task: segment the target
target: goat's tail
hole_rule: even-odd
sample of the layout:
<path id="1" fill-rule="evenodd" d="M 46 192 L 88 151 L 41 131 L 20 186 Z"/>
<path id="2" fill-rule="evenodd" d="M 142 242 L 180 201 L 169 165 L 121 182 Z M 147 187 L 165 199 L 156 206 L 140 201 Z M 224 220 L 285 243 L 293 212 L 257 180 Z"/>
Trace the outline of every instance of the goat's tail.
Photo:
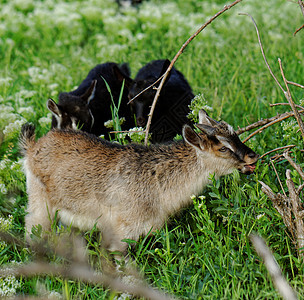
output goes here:
<path id="1" fill-rule="evenodd" d="M 22 126 L 21 131 L 19 138 L 19 146 L 21 153 L 25 156 L 28 149 L 35 144 L 35 138 L 36 136 L 35 131 L 35 127 L 33 124 L 27 123 Z"/>

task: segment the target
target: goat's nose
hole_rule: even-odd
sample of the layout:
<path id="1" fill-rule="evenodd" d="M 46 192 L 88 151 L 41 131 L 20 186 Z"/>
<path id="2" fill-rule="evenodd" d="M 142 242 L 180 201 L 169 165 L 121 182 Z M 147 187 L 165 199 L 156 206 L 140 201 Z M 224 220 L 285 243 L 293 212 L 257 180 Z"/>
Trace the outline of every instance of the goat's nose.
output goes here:
<path id="1" fill-rule="evenodd" d="M 249 158 L 254 158 L 258 155 L 254 152 L 251 152 L 247 154 Z"/>
<path id="2" fill-rule="evenodd" d="M 141 127 L 145 126 L 146 125 L 146 121 L 144 117 L 138 117 L 137 120 L 137 125 Z"/>

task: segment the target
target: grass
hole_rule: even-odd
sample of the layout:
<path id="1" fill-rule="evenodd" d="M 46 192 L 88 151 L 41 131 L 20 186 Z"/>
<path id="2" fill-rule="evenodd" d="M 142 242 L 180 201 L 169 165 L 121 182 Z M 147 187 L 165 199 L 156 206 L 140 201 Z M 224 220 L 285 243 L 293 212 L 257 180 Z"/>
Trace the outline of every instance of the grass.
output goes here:
<path id="1" fill-rule="evenodd" d="M 50 129 L 50 114 L 45 106 L 49 96 L 56 100 L 60 91 L 70 91 L 84 79 L 90 69 L 99 63 L 110 61 L 129 62 L 133 77 L 141 66 L 154 59 L 167 58 L 172 59 L 182 44 L 199 26 L 223 7 L 226 1 L 158 0 L 147 1 L 137 8 L 119 9 L 114 1 L 107 0 L 72 1 L 54 0 L 42 1 L 1 0 L 0 22 L 0 139 L 0 224 L 11 216 L 9 230 L 16 234 L 24 235 L 24 218 L 27 200 L 25 182 L 17 147 L 17 139 L 21 124 L 27 121 L 33 122 L 37 128 L 39 137 Z M 299 293 L 299 298 L 303 299 L 304 292 L 303 277 L 303 263 L 297 259 L 297 253 L 281 218 L 268 199 L 261 191 L 258 180 L 262 180 L 275 191 L 280 191 L 278 181 L 267 157 L 265 162 L 260 162 L 254 175 L 246 176 L 236 173 L 214 182 L 204 192 L 202 196 L 193 199 L 194 205 L 184 210 L 151 238 L 142 238 L 131 252 L 148 282 L 154 286 L 184 299 L 279 299 L 265 268 L 253 249 L 248 239 L 248 234 L 256 232 L 265 237 L 285 275 Z M 269 103 L 285 102 L 284 97 L 267 70 L 261 55 L 253 25 L 248 17 L 239 16 L 237 12 L 248 12 L 254 17 L 259 27 L 266 55 L 275 74 L 280 78 L 277 57 L 281 57 L 287 79 L 301 83 L 304 66 L 304 45 L 301 31 L 294 37 L 293 32 L 303 24 L 303 17 L 298 6 L 294 3 L 283 0 L 261 1 L 245 0 L 211 24 L 188 46 L 175 65 L 183 72 L 193 89 L 194 94 L 201 94 L 200 105 L 207 105 L 213 108 L 211 116 L 216 119 L 223 119 L 235 127 L 244 125 L 283 112 L 286 108 L 270 108 Z M 41 288 L 68 298 L 108 299 L 114 295 L 100 287 L 48 276 L 28 279 L 17 277 L 15 290 L 0 278 L 0 295 L 11 293 L 37 295 Z M 296 131 L 296 124 L 289 120 L 280 125 L 276 125 L 255 136 L 247 144 L 260 154 L 277 147 L 289 144 L 298 145 L 293 151 L 298 163 L 304 164 L 300 150 L 304 142 Z M 4 266 L 13 262 L 25 262 L 31 259 L 30 251 L 0 242 L 0 264 Z M 87 233 L 87 238 L 91 256 L 99 257 L 98 245 Z M 292 87 L 292 93 L 297 104 L 303 103 L 303 90 Z M 284 161 L 275 165 L 283 182 L 288 163 Z M 293 173 L 295 182 L 299 181 L 297 174 Z"/>

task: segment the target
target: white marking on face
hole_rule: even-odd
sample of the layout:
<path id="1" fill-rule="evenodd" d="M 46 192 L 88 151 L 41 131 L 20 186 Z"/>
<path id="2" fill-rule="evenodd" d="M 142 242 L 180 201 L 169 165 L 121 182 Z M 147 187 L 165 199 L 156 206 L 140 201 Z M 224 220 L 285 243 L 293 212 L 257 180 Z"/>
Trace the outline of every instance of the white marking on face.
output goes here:
<path id="1" fill-rule="evenodd" d="M 71 117 L 72 125 L 72 129 L 77 130 L 78 130 L 77 125 L 77 124 L 76 120 L 77 122 L 76 118 Z"/>
<path id="2" fill-rule="evenodd" d="M 53 114 L 54 115 L 57 122 L 57 129 L 61 129 L 62 121 L 62 115 L 60 114 L 61 115 Z"/>
<path id="3" fill-rule="evenodd" d="M 89 98 L 88 99 L 88 103 L 94 98 L 96 89 L 96 84 Z"/>
<path id="4" fill-rule="evenodd" d="M 90 128 L 91 130 L 94 124 L 94 120 L 95 121 L 92 113 L 90 109 L 89 108 L 89 112 L 92 119 L 91 124 L 91 128 Z"/>
<path id="5" fill-rule="evenodd" d="M 233 152 L 235 152 L 235 151 L 231 144 L 224 138 L 220 136 L 216 135 L 216 137 L 225 147 L 229 149 Z"/>
<path id="6" fill-rule="evenodd" d="M 231 135 L 234 134 L 234 130 L 232 126 L 228 124 L 228 130 Z"/>

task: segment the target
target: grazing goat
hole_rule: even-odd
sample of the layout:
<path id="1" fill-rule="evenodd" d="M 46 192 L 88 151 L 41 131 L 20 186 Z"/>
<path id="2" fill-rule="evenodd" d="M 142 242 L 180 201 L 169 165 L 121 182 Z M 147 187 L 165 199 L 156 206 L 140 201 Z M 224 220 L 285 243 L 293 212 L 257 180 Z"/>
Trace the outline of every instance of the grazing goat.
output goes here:
<path id="1" fill-rule="evenodd" d="M 98 136 L 102 134 L 109 138 L 107 134 L 110 130 L 104 126 L 104 122 L 112 119 L 112 116 L 110 107 L 112 103 L 111 97 L 112 96 L 117 107 L 123 80 L 126 80 L 119 111 L 121 117 L 126 118 L 124 128 L 129 129 L 131 126 L 131 120 L 130 109 L 127 104 L 128 91 L 127 86 L 131 81 L 129 77 L 130 72 L 128 66 L 124 63 L 120 68 L 116 63 L 108 62 L 109 63 L 99 64 L 92 69 L 76 90 L 59 94 L 59 101 L 57 105 L 52 99 L 49 99 L 47 104 L 48 108 L 53 114 L 51 127 L 61 129 L 70 128 L 77 129 L 77 127 L 84 131 L 94 134 Z M 108 92 L 104 79 L 111 89 L 111 94 Z"/>
<path id="2" fill-rule="evenodd" d="M 199 124 L 195 125 L 201 132 L 197 133 L 188 125 L 184 125 L 182 133 L 184 140 L 166 145 L 157 145 L 147 146 L 132 144 L 123 146 L 116 143 L 112 143 L 80 131 L 54 129 L 35 142 L 35 127 L 26 123 L 22 128 L 20 138 L 20 147 L 25 158 L 24 163 L 29 201 L 25 221 L 27 235 L 31 232 L 32 226 L 41 224 L 43 230 L 50 230 L 50 224 L 56 214 L 64 224 L 73 225 L 83 230 L 87 230 L 96 224 L 105 238 L 107 249 L 125 252 L 127 244 L 121 241 L 126 238 L 136 240 L 141 236 L 160 228 L 168 218 L 185 206 L 191 204 L 191 195 L 200 193 L 209 181 L 210 173 L 217 177 L 231 173 L 235 168 L 246 174 L 253 173 L 258 155 L 242 143 L 231 126 L 224 122 L 213 121 L 204 111 L 200 111 Z"/>
<path id="3" fill-rule="evenodd" d="M 152 143 L 158 143 L 172 140 L 177 134 L 181 134 L 183 125 L 189 122 L 187 115 L 189 112 L 189 105 L 194 97 L 190 86 L 182 73 L 173 67 L 162 89 L 153 114 L 150 131 L 152 134 Z M 155 60 L 142 67 L 137 74 L 129 91 L 129 99 L 131 99 L 146 88 L 152 84 L 164 74 L 170 64 L 170 60 Z M 154 88 L 150 88 L 135 99 L 130 103 L 131 109 L 134 113 L 136 117 L 137 125 L 143 127 L 146 125 L 149 112 L 156 92 Z M 155 86 L 159 86 L 159 82 L 155 85 Z"/>

